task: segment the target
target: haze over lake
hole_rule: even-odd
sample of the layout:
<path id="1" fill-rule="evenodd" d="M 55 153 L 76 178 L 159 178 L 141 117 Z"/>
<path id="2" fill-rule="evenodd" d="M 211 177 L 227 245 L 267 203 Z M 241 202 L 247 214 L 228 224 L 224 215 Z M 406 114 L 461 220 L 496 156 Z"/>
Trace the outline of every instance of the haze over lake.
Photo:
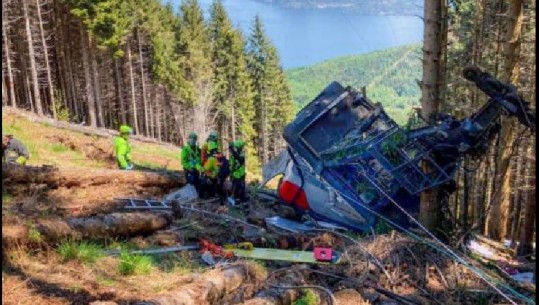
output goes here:
<path id="1" fill-rule="evenodd" d="M 343 8 L 335 9 L 294 9 L 268 4 L 261 3 L 254 0 L 221 0 L 234 24 L 240 27 L 245 35 L 249 33 L 254 18 L 256 14 L 260 15 L 267 34 L 277 48 L 281 57 L 281 61 L 285 69 L 311 65 L 329 59 L 341 56 L 366 53 L 377 50 L 418 42 L 422 40 L 423 30 L 423 22 L 418 16 L 360 16 Z M 204 9 L 206 17 L 209 17 L 209 10 L 212 0 L 199 0 L 200 5 Z M 172 0 L 174 7 L 178 8 L 181 0 Z"/>

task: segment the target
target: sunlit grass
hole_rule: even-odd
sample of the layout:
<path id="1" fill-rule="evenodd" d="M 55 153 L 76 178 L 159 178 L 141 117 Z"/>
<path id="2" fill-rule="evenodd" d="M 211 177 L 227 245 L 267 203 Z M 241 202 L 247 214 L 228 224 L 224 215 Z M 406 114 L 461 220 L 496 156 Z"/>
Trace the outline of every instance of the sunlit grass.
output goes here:
<path id="1" fill-rule="evenodd" d="M 119 273 L 123 275 L 144 275 L 150 273 L 154 267 L 154 262 L 150 256 L 143 255 L 131 254 L 126 252 L 120 253 L 118 268 Z"/>
<path id="2" fill-rule="evenodd" d="M 83 241 L 79 243 L 72 241 L 66 241 L 61 243 L 57 250 L 63 262 L 65 262 L 73 260 L 77 260 L 83 263 L 88 264 L 92 264 L 96 262 L 98 258 L 102 257 L 101 247 L 96 244 Z"/>

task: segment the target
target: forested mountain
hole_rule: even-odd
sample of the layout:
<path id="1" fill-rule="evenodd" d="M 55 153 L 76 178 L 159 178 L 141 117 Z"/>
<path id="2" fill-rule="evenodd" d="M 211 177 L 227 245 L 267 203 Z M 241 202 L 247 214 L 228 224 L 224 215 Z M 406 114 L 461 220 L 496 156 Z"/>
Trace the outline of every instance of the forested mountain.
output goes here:
<path id="1" fill-rule="evenodd" d="M 292 69 L 286 71 L 293 97 L 296 103 L 296 110 L 300 109 L 313 99 L 331 82 L 335 80 L 346 86 L 351 86 L 359 90 L 362 87 L 366 87 L 368 98 L 375 102 L 380 102 L 385 108 L 386 112 L 401 124 L 405 122 L 411 110 L 412 105 L 418 105 L 421 93 L 418 81 L 421 77 L 420 45 L 413 45 L 393 48 L 361 55 L 348 56 L 329 60 L 313 66 Z"/>
<path id="2" fill-rule="evenodd" d="M 257 0 L 257 1 L 273 5 L 279 5 L 287 8 L 298 9 L 342 9 L 354 13 L 364 15 L 386 15 L 409 16 L 413 16 L 415 15 L 422 16 L 423 12 L 423 0 Z"/>
<path id="3" fill-rule="evenodd" d="M 163 6 L 159 0 L 29 0 L 19 1 L 2 1 L 2 64 L 3 105 L 32 110 L 37 114 L 96 127 L 116 128 L 123 123 L 131 124 L 137 134 L 182 145 L 188 133 L 193 130 L 198 133 L 201 143 L 210 130 L 215 129 L 220 133 L 223 147 L 227 147 L 227 141 L 239 138 L 246 140 L 252 169 L 257 167 L 256 153 L 261 161 L 265 160 L 284 144 L 277 128 L 291 119 L 288 109 L 292 104 L 277 52 L 265 34 L 261 19 L 253 20 L 253 30 L 247 37 L 233 26 L 219 0 L 213 2 L 210 19 L 206 21 L 197 0 L 183 0 L 178 12 L 174 12 L 171 5 Z"/>

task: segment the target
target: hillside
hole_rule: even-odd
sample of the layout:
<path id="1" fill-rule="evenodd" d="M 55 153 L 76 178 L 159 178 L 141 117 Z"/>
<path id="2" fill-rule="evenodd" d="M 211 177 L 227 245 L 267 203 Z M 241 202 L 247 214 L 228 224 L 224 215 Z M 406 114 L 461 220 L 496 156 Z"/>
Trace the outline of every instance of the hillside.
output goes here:
<path id="1" fill-rule="evenodd" d="M 374 102 L 380 102 L 391 116 L 400 124 L 404 123 L 412 105 L 419 103 L 421 93 L 416 81 L 421 79 L 422 66 L 419 58 L 420 45 L 415 44 L 359 55 L 347 56 L 326 61 L 316 65 L 288 70 L 287 76 L 294 100 L 296 104 L 296 110 L 300 109 L 308 103 L 315 97 L 331 82 L 335 80 L 346 86 L 351 86 L 357 89 L 367 86 L 367 96 Z"/>
<path id="2" fill-rule="evenodd" d="M 116 168 L 112 150 L 112 137 L 98 137 L 63 129 L 57 128 L 45 122 L 39 122 L 32 120 L 37 117 L 28 112 L 20 111 L 4 108 L 2 112 L 2 133 L 13 135 L 27 146 L 30 154 L 29 166 L 44 165 L 83 168 Z M 132 140 L 134 162 L 140 167 L 159 169 L 180 170 L 179 153 L 180 149 L 170 144 L 153 144 Z"/>

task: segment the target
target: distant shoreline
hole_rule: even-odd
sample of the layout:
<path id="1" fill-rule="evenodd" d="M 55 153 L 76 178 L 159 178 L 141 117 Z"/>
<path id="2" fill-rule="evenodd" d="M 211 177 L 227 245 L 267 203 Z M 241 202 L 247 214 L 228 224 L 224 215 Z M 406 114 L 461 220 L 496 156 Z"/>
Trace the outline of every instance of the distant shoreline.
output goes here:
<path id="1" fill-rule="evenodd" d="M 345 0 L 338 3 L 330 3 L 321 1 L 309 0 L 254 0 L 257 2 L 265 4 L 274 5 L 289 9 L 322 10 L 333 10 L 344 9 L 348 12 L 352 13 L 356 13 L 360 16 L 422 16 L 423 12 L 422 1 L 398 3 L 403 1 L 394 0 L 395 3 L 387 5 L 383 4 L 377 0 L 362 0 L 364 3 L 358 3 L 359 0 Z"/>

